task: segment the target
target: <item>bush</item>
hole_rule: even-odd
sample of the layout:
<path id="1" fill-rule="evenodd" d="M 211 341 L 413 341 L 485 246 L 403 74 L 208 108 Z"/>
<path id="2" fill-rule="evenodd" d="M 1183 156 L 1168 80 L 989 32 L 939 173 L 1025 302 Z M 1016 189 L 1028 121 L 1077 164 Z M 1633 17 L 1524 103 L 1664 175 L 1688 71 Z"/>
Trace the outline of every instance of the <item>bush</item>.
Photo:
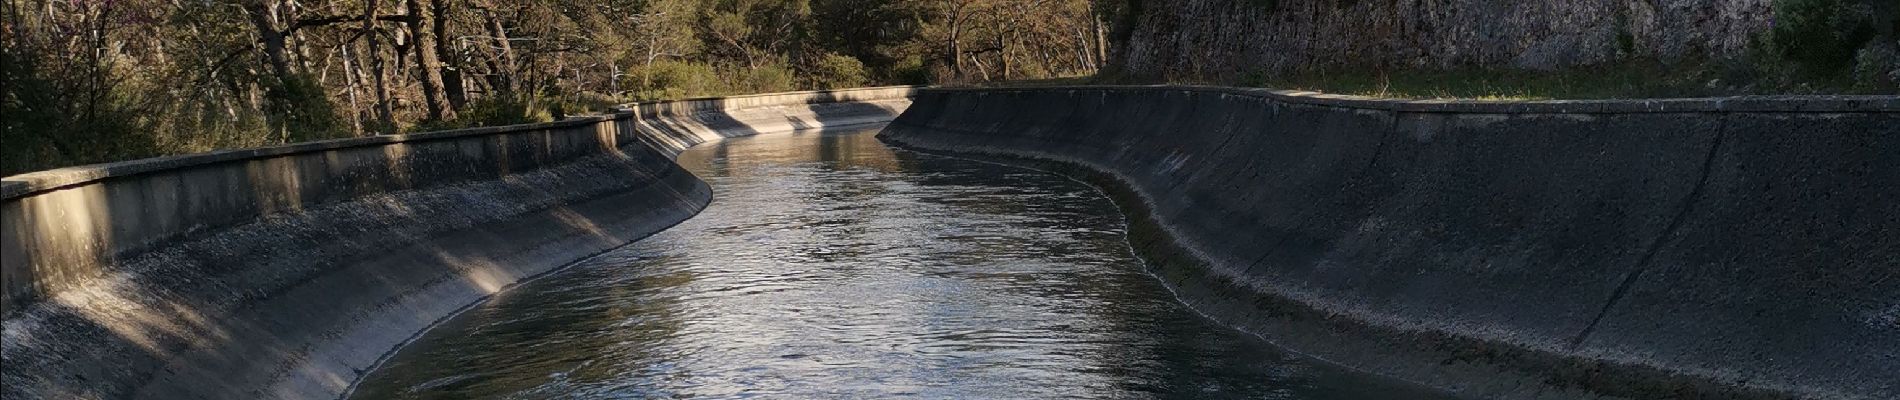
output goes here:
<path id="1" fill-rule="evenodd" d="M 313 77 L 306 75 L 296 75 L 280 79 L 267 79 L 265 110 L 268 114 L 272 130 L 280 135 L 282 144 L 347 136 L 339 125 L 336 111 L 324 89 Z"/>
<path id="2" fill-rule="evenodd" d="M 819 58 L 811 69 L 810 75 L 811 87 L 818 89 L 833 89 L 858 87 L 862 86 L 869 80 L 865 65 L 855 57 L 831 53 Z"/>
<path id="3" fill-rule="evenodd" d="M 670 60 L 655 61 L 651 66 L 631 69 L 622 79 L 622 86 L 630 88 L 632 100 L 649 101 L 753 93 L 778 92 L 796 90 L 798 86 L 797 75 L 781 63 L 772 61 L 763 62 L 756 69 L 742 66 L 717 67 L 705 63 Z"/>
<path id="4" fill-rule="evenodd" d="M 743 86 L 729 93 L 713 93 L 716 94 L 760 93 L 781 92 L 795 90 L 797 86 L 795 73 L 781 63 L 767 62 L 755 68 L 732 71 L 732 76 L 742 76 Z"/>
<path id="5" fill-rule="evenodd" d="M 671 60 L 659 60 L 648 66 L 632 69 L 623 78 L 625 87 L 631 87 L 634 98 L 641 100 L 675 99 L 710 95 L 727 92 L 727 86 L 715 68 L 708 64 Z"/>
<path id="6" fill-rule="evenodd" d="M 42 64 L 46 60 L 26 49 L 10 47 L 0 50 L 0 95 L 0 176 L 68 166 L 131 159 L 166 154 L 145 122 L 150 115 L 139 112 L 132 100 L 143 96 L 124 85 L 112 84 L 88 93 L 84 75 L 60 73 L 66 70 Z M 124 80 L 112 75 L 99 78 L 103 81 Z"/>
<path id="7" fill-rule="evenodd" d="M 1859 55 L 1853 74 L 1854 84 L 1860 89 L 1893 93 L 1900 92 L 1900 47 L 1890 41 L 1886 42 L 1877 42 L 1862 49 Z"/>
<path id="8" fill-rule="evenodd" d="M 907 85 L 923 85 L 932 83 L 930 69 L 920 56 L 913 55 L 902 59 L 895 63 L 892 68 L 892 80 Z"/>
<path id="9" fill-rule="evenodd" d="M 532 98 L 524 96 L 492 96 L 482 98 L 471 102 L 468 111 L 462 116 L 470 126 L 492 126 L 547 122 L 552 120 L 551 115 Z"/>
<path id="10" fill-rule="evenodd" d="M 1839 0 L 1776 0 L 1773 5 L 1775 15 L 1767 40 L 1771 52 L 1782 59 L 1797 65 L 1805 72 L 1818 76 L 1839 76 L 1854 63 L 1860 49 L 1876 36 L 1872 12 L 1865 7 Z"/>

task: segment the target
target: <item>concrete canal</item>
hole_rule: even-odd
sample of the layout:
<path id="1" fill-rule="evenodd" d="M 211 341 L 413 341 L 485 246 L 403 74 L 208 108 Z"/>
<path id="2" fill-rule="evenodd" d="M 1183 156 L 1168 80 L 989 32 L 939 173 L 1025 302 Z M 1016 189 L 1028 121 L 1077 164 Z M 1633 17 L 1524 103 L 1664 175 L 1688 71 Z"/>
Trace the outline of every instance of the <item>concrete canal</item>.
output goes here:
<path id="1" fill-rule="evenodd" d="M 1279 351 L 1255 337 L 1215 324 L 1178 302 L 1128 249 L 1122 215 L 1108 199 L 1091 187 L 1055 174 L 892 149 L 877 141 L 869 129 L 740 138 L 702 145 L 680 154 L 679 163 L 712 185 L 715 200 L 699 215 L 674 228 L 502 294 L 427 333 L 366 378 L 355 398 L 523 397 L 528 398 L 687 397 L 758 395 L 782 398 L 1281 398 L 1291 399 L 1436 398 L 1440 396 L 1397 381 L 1361 375 Z"/>
<path id="2" fill-rule="evenodd" d="M 1243 88 L 1092 86 L 978 89 L 891 87 L 636 103 L 611 113 L 546 123 L 316 142 L 76 167 L 5 177 L 0 199 L 0 398 L 629 398 L 664 397 L 875 398 L 1163 398 L 1414 399 L 1442 397 L 1516 399 L 1900 399 L 1900 171 L 1900 96 L 1505 102 L 1390 100 Z"/>

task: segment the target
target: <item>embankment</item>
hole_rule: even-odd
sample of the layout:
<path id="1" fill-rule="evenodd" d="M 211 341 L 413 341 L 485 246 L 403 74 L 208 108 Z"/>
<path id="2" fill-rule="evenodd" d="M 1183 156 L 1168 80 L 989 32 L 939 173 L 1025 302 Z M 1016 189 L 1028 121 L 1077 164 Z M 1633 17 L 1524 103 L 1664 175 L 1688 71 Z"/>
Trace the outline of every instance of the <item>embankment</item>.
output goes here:
<path id="1" fill-rule="evenodd" d="M 1108 189 L 1131 212 L 1131 240 L 1184 300 L 1211 316 L 1302 352 L 1356 368 L 1489 398 L 1900 398 L 1900 150 L 1900 97 L 1835 97 L 1523 102 L 1393 101 L 1247 89 L 1169 87 L 1075 87 L 1071 88 L 926 90 L 880 137 L 902 146 L 1028 163 L 1089 178 Z"/>
<path id="2" fill-rule="evenodd" d="M 340 140 L 85 166 L 6 177 L 3 190 L 0 283 L 5 332 L 0 332 L 0 398 L 325 398 L 336 397 L 382 357 L 441 318 L 517 282 L 662 230 L 697 213 L 711 197 L 707 185 L 672 162 L 679 149 L 723 137 L 888 121 L 907 106 L 912 87 L 757 95 L 639 104 L 609 115 L 538 124 Z"/>

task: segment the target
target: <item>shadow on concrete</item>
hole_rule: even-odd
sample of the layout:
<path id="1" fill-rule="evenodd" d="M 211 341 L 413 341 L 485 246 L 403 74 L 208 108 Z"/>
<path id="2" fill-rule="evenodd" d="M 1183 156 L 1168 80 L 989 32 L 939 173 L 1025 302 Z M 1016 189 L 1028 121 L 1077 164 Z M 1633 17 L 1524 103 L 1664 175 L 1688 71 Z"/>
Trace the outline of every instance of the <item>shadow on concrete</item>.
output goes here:
<path id="1" fill-rule="evenodd" d="M 899 97 L 870 108 L 808 103 L 770 104 L 785 98 L 753 96 L 759 107 L 675 115 L 621 114 L 531 125 L 344 140 L 166 158 L 9 177 L 6 190 L 0 311 L 4 316 L 0 398 L 296 398 L 337 396 L 400 343 L 469 303 L 539 274 L 659 231 L 698 212 L 711 197 L 704 183 L 672 162 L 679 151 L 708 140 L 826 126 L 830 119 L 871 122 L 891 119 L 908 102 Z"/>

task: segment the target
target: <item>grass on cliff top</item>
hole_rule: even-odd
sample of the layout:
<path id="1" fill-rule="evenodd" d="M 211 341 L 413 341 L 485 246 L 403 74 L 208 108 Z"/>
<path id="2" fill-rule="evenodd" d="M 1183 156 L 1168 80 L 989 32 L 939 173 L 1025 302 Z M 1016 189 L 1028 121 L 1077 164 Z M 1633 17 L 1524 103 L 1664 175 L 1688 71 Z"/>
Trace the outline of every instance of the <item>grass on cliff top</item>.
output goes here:
<path id="1" fill-rule="evenodd" d="M 1489 70 L 1478 69 L 1423 71 L 1331 71 L 1278 75 L 1259 75 L 1246 77 L 1235 83 L 1245 86 L 1388 98 L 1435 99 L 1523 100 L 1693 97 L 1739 94 L 1720 85 L 1711 85 L 1706 81 L 1696 82 L 1687 77 L 1659 77 L 1630 68 L 1610 68 L 1597 71 L 1563 71 Z"/>
<path id="2" fill-rule="evenodd" d="M 1386 98 L 1418 99 L 1530 100 L 1709 97 L 1751 95 L 1884 94 L 1898 94 L 1900 90 L 1885 84 L 1870 85 L 1848 77 L 1822 78 L 1803 77 L 1787 72 L 1752 67 L 1720 66 L 1684 66 L 1668 67 L 1652 62 L 1628 62 L 1616 64 L 1552 71 L 1512 69 L 1393 70 L 1341 69 L 1285 74 L 1254 74 L 1230 79 L 1189 79 L 1149 80 L 1107 75 L 1088 78 L 1013 82 L 990 86 L 1024 87 L 1089 84 L 1144 84 L 1171 83 L 1270 88 Z"/>
<path id="3" fill-rule="evenodd" d="M 1523 100 L 1710 97 L 1717 96 L 1803 94 L 1871 94 L 1880 92 L 1875 87 L 1857 87 L 1852 81 L 1813 79 L 1771 79 L 1760 75 L 1705 69 L 1682 71 L 1647 65 L 1622 64 L 1553 71 L 1506 69 L 1476 69 L 1405 71 L 1335 71 L 1268 76 L 1260 75 L 1246 77 L 1235 83 L 1247 86 L 1390 98 L 1438 99 Z"/>

